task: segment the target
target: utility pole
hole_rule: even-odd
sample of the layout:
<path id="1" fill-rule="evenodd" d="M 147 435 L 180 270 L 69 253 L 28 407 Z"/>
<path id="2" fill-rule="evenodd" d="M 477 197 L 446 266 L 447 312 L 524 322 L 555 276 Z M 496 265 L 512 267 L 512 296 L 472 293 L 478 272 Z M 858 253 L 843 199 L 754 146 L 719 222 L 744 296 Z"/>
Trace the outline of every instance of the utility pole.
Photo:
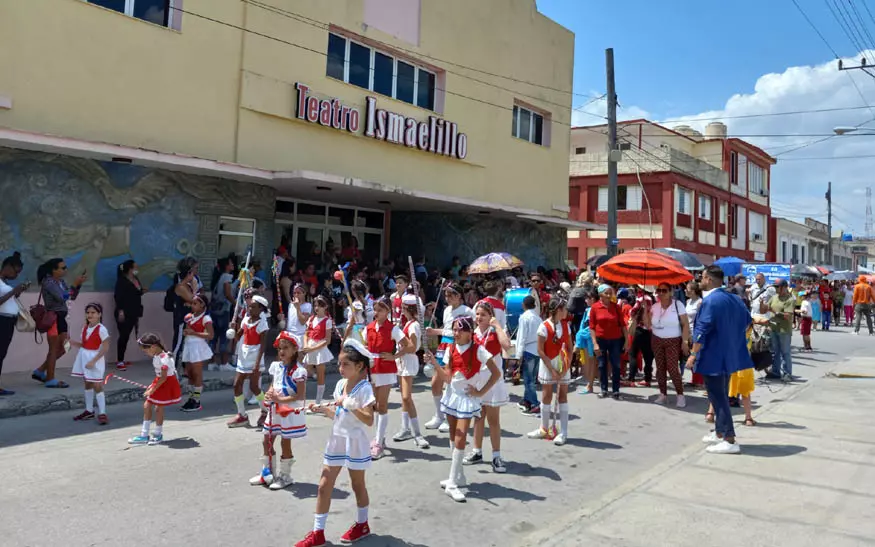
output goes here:
<path id="1" fill-rule="evenodd" d="M 615 88 L 613 48 L 606 49 L 607 99 L 608 134 L 609 140 L 608 171 L 609 184 L 608 189 L 608 220 L 606 246 L 608 258 L 617 255 L 619 242 L 617 234 L 617 226 L 618 222 L 617 207 L 618 169 L 617 163 L 620 152 L 617 145 L 617 121 L 616 117 L 617 105 L 617 98 Z"/>
<path id="2" fill-rule="evenodd" d="M 828 182 L 828 189 L 825 196 L 827 201 L 828 215 L 828 220 L 827 224 L 828 230 L 827 255 L 826 265 L 832 265 L 833 261 L 832 244 L 832 238 L 831 234 L 832 230 L 832 210 L 831 187 L 831 182 Z"/>

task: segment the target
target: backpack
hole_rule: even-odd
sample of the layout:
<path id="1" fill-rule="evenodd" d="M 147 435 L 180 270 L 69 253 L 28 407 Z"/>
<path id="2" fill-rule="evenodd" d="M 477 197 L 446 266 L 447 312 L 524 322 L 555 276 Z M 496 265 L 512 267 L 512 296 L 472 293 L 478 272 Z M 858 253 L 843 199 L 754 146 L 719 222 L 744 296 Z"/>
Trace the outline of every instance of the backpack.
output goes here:
<path id="1" fill-rule="evenodd" d="M 568 313 L 575 315 L 582 314 L 586 308 L 585 298 L 586 290 L 582 288 L 574 288 L 570 293 L 567 304 Z"/>

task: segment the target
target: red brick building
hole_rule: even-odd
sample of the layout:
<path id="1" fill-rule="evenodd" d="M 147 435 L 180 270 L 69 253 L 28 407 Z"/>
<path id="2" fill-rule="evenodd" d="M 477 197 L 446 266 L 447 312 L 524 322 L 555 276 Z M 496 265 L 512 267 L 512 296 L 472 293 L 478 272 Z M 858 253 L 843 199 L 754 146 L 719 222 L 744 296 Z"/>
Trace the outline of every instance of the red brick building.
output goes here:
<path id="1" fill-rule="evenodd" d="M 623 158 L 618 164 L 618 233 L 620 249 L 671 247 L 696 253 L 705 265 L 720 257 L 733 256 L 753 261 L 774 260 L 774 237 L 769 233 L 773 228 L 769 203 L 770 169 L 777 161 L 761 149 L 738 138 L 727 138 L 725 125 L 718 123 L 709 124 L 704 135 L 685 125 L 672 129 L 642 119 L 619 123 L 617 143 Z M 569 189 L 571 213 L 569 219 L 607 225 L 607 145 L 606 126 L 572 127 Z M 606 252 L 606 232 L 600 230 L 568 231 L 569 259 L 581 265 L 590 257 Z"/>

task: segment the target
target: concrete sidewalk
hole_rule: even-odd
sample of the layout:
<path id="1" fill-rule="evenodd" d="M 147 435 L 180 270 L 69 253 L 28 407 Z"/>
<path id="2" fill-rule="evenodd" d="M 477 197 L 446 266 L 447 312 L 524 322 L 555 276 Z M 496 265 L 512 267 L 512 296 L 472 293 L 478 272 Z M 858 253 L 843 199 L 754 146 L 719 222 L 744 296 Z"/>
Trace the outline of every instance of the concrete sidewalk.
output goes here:
<path id="1" fill-rule="evenodd" d="M 521 545 L 535 547 L 581 545 L 596 542 L 601 545 L 634 546 L 670 545 L 674 547 L 729 546 L 858 546 L 875 544 L 875 424 L 870 420 L 875 411 L 875 378 L 840 378 L 843 374 L 871 376 L 875 373 L 875 358 L 858 357 L 832 368 L 830 373 L 820 375 L 754 414 L 760 425 L 754 428 L 736 427 L 743 455 L 733 456 L 707 454 L 697 440 L 686 450 L 597 500 L 593 501 L 526 539 Z M 708 433 L 704 423 L 700 434 Z M 585 489 L 580 497 L 586 501 Z"/>

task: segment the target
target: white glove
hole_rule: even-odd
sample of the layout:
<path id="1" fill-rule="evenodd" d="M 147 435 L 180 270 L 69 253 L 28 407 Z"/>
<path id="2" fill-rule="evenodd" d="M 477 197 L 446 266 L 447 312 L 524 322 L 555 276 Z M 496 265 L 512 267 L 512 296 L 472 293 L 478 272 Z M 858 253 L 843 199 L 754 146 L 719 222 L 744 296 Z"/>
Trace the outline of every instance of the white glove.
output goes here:
<path id="1" fill-rule="evenodd" d="M 343 408 L 349 411 L 355 410 L 360 408 L 360 404 L 355 398 L 348 397 L 343 400 L 342 404 Z"/>

